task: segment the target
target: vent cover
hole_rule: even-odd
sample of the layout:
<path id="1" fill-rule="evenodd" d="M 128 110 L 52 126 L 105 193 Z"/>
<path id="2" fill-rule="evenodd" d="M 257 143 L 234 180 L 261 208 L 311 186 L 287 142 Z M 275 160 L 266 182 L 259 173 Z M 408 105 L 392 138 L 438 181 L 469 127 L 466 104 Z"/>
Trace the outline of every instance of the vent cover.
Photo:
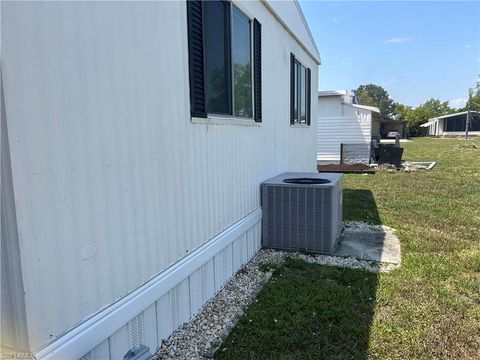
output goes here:
<path id="1" fill-rule="evenodd" d="M 143 312 L 134 317 L 130 322 L 130 338 L 131 346 L 135 348 L 143 344 L 144 340 L 144 336 L 143 331 L 144 325 Z"/>
<path id="2" fill-rule="evenodd" d="M 263 228 L 262 241 L 264 247 L 288 250 L 303 250 L 329 254 L 333 252 L 342 227 L 342 175 L 328 173 L 285 173 L 262 183 L 262 205 L 263 215 L 262 224 Z M 291 179 L 301 179 L 298 182 Z"/>

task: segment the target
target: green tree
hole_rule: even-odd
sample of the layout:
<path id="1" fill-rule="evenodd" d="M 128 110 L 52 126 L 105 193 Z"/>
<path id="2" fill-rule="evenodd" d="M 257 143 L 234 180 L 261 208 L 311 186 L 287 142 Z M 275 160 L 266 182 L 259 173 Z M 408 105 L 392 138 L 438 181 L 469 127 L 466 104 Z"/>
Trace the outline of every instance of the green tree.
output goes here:
<path id="1" fill-rule="evenodd" d="M 455 112 L 455 110 L 449 107 L 448 102 L 441 102 L 440 100 L 432 98 L 414 109 L 408 106 L 398 104 L 396 108 L 397 114 L 400 114 L 401 120 L 405 121 L 409 130 L 418 130 L 420 125 L 426 122 L 430 119 L 440 116 Z"/>
<path id="2" fill-rule="evenodd" d="M 420 130 L 419 126 L 429 120 L 429 119 L 444 115 L 455 112 L 455 110 L 449 107 L 448 102 L 441 102 L 440 100 L 432 98 L 415 108 L 410 106 L 397 103 L 395 105 L 395 113 L 394 118 L 399 121 L 404 121 L 409 131 Z"/>
<path id="3" fill-rule="evenodd" d="M 461 110 L 463 111 L 471 110 L 474 111 L 480 111 L 480 79 L 477 81 L 475 89 L 469 89 L 469 95 L 466 106 Z"/>
<path id="4" fill-rule="evenodd" d="M 408 123 L 412 117 L 412 116 L 414 109 L 410 106 L 398 103 L 395 103 L 394 110 L 394 116 L 395 120 L 404 122 Z"/>
<path id="5" fill-rule="evenodd" d="M 361 85 L 355 90 L 352 91 L 356 96 L 360 104 L 370 106 L 374 106 L 379 108 L 381 113 L 381 119 L 386 120 L 394 119 L 395 111 L 395 106 L 394 102 L 390 97 L 387 91 L 382 87 L 378 85 L 372 84 L 365 85 Z"/>
<path id="6" fill-rule="evenodd" d="M 443 102 L 437 99 L 432 98 L 427 101 L 423 104 L 417 107 L 413 112 L 413 125 L 419 125 L 428 121 L 429 119 L 455 112 L 452 108 L 450 108 L 447 101 Z"/>

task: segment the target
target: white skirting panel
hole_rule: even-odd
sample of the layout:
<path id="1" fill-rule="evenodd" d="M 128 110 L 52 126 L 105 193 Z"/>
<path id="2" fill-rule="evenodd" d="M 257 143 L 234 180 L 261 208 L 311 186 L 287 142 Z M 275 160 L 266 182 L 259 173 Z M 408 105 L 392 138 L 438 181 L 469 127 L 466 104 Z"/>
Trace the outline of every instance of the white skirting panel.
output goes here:
<path id="1" fill-rule="evenodd" d="M 126 297 L 80 325 L 35 354 L 37 359 L 72 359 L 79 358 L 87 360 L 100 359 L 121 360 L 130 348 L 143 344 L 148 346 L 153 354 L 163 340 L 182 324 L 192 318 L 226 283 L 241 267 L 247 263 L 261 247 L 261 208 L 257 210 L 228 228 L 210 241 Z"/>

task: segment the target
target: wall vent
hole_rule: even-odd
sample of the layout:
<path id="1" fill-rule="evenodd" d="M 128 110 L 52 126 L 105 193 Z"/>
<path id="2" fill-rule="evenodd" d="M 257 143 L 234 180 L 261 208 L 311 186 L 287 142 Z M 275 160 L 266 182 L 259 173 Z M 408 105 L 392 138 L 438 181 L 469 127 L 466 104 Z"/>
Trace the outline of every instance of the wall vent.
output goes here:
<path id="1" fill-rule="evenodd" d="M 334 251 L 342 226 L 342 175 L 333 173 L 286 173 L 265 181 L 262 185 L 262 209 L 263 213 L 262 224 L 263 228 L 262 237 L 263 247 L 287 250 L 302 250 L 330 254 Z"/>
<path id="2" fill-rule="evenodd" d="M 144 319 L 143 312 L 136 316 L 130 321 L 129 325 L 130 333 L 130 337 L 131 347 L 134 348 L 139 346 L 143 344 L 144 342 Z"/>
<path id="3" fill-rule="evenodd" d="M 180 325 L 178 318 L 178 302 L 177 291 L 177 287 L 175 287 L 170 290 L 169 294 L 170 298 L 171 310 L 171 322 L 173 326 L 174 330 L 175 329 Z"/>

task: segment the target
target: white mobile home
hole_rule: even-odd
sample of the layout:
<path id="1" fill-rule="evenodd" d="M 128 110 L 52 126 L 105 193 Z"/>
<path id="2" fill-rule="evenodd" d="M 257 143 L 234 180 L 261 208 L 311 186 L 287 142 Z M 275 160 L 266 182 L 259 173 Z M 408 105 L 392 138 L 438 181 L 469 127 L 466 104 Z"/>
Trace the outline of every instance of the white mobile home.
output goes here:
<path id="1" fill-rule="evenodd" d="M 260 182 L 285 171 L 315 171 L 316 128 L 309 121 L 317 118 L 316 96 L 319 55 L 297 2 L 257 1 L 203 2 L 5 2 L 1 2 L 2 58 L 1 176 L 2 264 L 2 351 L 32 352 L 38 359 L 121 359 L 131 347 L 145 343 L 153 353 L 160 342 L 184 321 L 192 317 L 261 246 Z"/>
<path id="2" fill-rule="evenodd" d="M 372 137 L 380 134 L 380 110 L 375 107 L 360 105 L 355 103 L 354 96 L 346 90 L 339 90 L 337 91 L 318 91 L 318 98 L 317 159 L 320 163 L 339 163 L 341 160 L 342 144 L 344 150 L 348 149 L 350 158 L 356 158 L 356 162 L 368 162 L 370 158 L 370 145 Z"/>
<path id="3" fill-rule="evenodd" d="M 467 128 L 467 111 L 461 112 L 437 117 L 430 119 L 424 124 L 420 125 L 420 126 L 428 129 L 428 135 L 441 137 L 448 136 L 464 136 Z M 480 135 L 480 112 L 474 111 L 470 111 L 468 122 L 468 135 Z"/>

